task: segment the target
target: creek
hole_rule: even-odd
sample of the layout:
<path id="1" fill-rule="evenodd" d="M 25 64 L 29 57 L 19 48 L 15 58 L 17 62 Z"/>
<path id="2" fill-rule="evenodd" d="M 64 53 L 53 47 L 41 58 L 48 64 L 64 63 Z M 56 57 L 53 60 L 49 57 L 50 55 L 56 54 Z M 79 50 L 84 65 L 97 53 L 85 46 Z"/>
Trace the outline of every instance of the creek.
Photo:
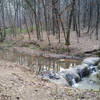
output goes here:
<path id="1" fill-rule="evenodd" d="M 100 59 L 97 57 L 93 57 L 87 58 L 84 60 L 83 61 L 74 59 L 61 59 L 49 58 L 41 57 L 37 57 L 33 55 L 28 55 L 12 51 L 12 52 L 8 50 L 0 50 L 0 59 L 12 62 L 23 65 L 30 67 L 34 72 L 35 74 L 40 76 L 42 78 L 48 80 L 57 84 L 62 84 L 71 86 L 76 88 L 85 89 L 94 89 L 99 90 L 100 88 L 100 73 L 98 65 L 99 67 L 100 65 Z"/>

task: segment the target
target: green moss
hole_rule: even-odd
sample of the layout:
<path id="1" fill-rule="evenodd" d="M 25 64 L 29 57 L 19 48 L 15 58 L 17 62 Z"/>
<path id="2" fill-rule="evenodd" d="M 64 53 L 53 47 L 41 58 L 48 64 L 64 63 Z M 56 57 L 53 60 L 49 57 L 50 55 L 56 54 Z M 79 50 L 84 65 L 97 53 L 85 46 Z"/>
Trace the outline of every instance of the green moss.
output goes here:
<path id="1" fill-rule="evenodd" d="M 98 55 L 96 56 L 99 56 L 100 58 L 100 52 L 96 54 Z"/>
<path id="2" fill-rule="evenodd" d="M 32 45 L 31 49 L 39 49 L 37 47 L 33 46 Z"/>
<path id="3" fill-rule="evenodd" d="M 100 89 L 93 89 L 94 92 L 100 92 Z"/>
<path id="4" fill-rule="evenodd" d="M 61 47 L 60 52 L 66 52 L 67 50 L 67 48 L 62 48 Z"/>
<path id="5" fill-rule="evenodd" d="M 4 30 L 7 32 L 5 33 L 10 34 L 11 33 L 11 29 L 9 28 Z"/>

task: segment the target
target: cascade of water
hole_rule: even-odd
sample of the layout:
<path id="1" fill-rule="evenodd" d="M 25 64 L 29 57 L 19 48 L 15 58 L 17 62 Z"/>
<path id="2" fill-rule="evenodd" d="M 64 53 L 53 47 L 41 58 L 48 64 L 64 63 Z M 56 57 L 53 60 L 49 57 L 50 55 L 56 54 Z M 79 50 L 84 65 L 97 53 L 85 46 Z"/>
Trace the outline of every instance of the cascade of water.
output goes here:
<path id="1" fill-rule="evenodd" d="M 72 87 L 74 87 L 76 83 L 75 79 L 73 77 L 72 82 Z"/>
<path id="2" fill-rule="evenodd" d="M 73 76 L 74 75 L 68 74 L 66 74 L 66 79 L 71 87 L 72 86 L 76 83 L 76 82 Z"/>
<path id="3" fill-rule="evenodd" d="M 90 74 L 94 73 L 98 71 L 97 66 L 90 66 L 89 71 L 90 69 Z"/>

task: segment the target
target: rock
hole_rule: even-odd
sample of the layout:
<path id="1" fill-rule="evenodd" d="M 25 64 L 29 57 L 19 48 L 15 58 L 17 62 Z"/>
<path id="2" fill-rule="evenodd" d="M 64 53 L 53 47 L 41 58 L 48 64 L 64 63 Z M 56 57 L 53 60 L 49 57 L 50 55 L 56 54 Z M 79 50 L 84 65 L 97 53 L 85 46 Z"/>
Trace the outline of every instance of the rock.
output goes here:
<path id="1" fill-rule="evenodd" d="M 60 76 L 56 74 L 51 73 L 53 74 L 48 74 L 50 79 L 55 79 L 56 80 L 60 79 Z"/>
<path id="2" fill-rule="evenodd" d="M 17 100 L 21 99 L 19 98 L 21 97 L 16 97 Z"/>
<path id="3" fill-rule="evenodd" d="M 41 78 L 45 80 L 50 80 L 48 81 L 52 82 L 56 84 L 60 84 L 69 85 L 67 81 L 66 81 L 64 77 L 62 77 L 59 73 L 55 73 L 51 71 L 50 73 L 50 71 L 46 73 L 41 75 Z"/>
<path id="4" fill-rule="evenodd" d="M 59 74 L 65 78 L 69 84 L 69 85 L 73 85 L 74 83 L 73 84 L 74 80 L 76 83 L 80 81 L 80 76 L 77 74 L 77 70 L 75 68 L 71 68 L 69 69 L 68 69 L 59 73 Z"/>
<path id="5" fill-rule="evenodd" d="M 81 65 L 77 65 L 76 67 L 77 73 L 80 77 L 82 79 L 84 77 L 88 76 L 90 72 L 89 68 L 88 68 L 87 64 L 83 64 Z"/>
<path id="6" fill-rule="evenodd" d="M 94 72 L 94 73 L 97 72 L 97 66 L 96 66 L 100 60 L 100 58 L 98 57 L 91 57 L 84 59 L 81 65 L 78 65 L 73 68 L 72 67 L 68 69 L 63 69 L 61 72 L 61 69 L 59 73 L 58 71 L 57 73 L 53 71 L 49 71 L 44 74 L 43 73 L 43 78 L 46 79 L 47 79 L 53 82 L 58 83 L 56 82 L 60 83 L 62 83 L 66 84 L 64 83 L 71 85 L 69 86 L 73 86 L 76 82 L 77 83 L 82 80 L 82 78 L 86 77 L 90 75 Z M 63 81 L 65 82 L 62 82 Z"/>
<path id="7" fill-rule="evenodd" d="M 60 79 L 60 78 L 59 74 L 56 73 L 51 71 L 47 71 L 49 72 L 43 73 L 43 75 L 40 75 L 45 79 L 51 79 L 56 80 Z"/>
<path id="8" fill-rule="evenodd" d="M 81 79 L 84 77 L 89 76 L 90 72 L 88 68 L 86 67 L 82 68 L 84 69 L 78 69 L 78 73 Z"/>
<path id="9" fill-rule="evenodd" d="M 72 74 L 66 74 L 65 78 L 69 84 L 69 85 L 73 86 L 71 85 L 75 85 L 74 84 L 76 81 L 75 82 L 74 78 Z"/>
<path id="10" fill-rule="evenodd" d="M 79 74 L 80 78 L 86 77 L 90 75 L 92 73 L 97 71 L 97 66 L 88 66 L 87 64 L 84 64 L 76 66 L 77 72 Z"/>
<path id="11" fill-rule="evenodd" d="M 100 63 L 100 58 L 98 57 L 89 57 L 85 59 L 84 59 L 82 63 L 85 64 L 87 64 L 89 66 L 94 65 L 94 66 L 98 64 L 99 61 Z"/>

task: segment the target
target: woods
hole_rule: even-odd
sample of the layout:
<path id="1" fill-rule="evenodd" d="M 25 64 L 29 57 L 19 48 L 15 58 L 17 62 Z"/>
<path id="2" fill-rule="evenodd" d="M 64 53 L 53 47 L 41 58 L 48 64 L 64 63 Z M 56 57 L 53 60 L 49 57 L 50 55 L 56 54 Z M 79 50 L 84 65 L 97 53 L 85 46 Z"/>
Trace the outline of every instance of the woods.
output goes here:
<path id="1" fill-rule="evenodd" d="M 100 100 L 100 0 L 0 0 L 0 100 Z"/>
<path id="2" fill-rule="evenodd" d="M 100 15 L 100 1 L 98 0 L 66 0 L 23 0 L 1 0 L 0 3 L 0 11 L 1 9 L 0 16 L 0 27 L 2 31 L 0 33 L 0 39 L 3 43 L 3 39 L 4 41 L 8 32 L 7 33 L 8 29 L 10 33 L 14 36 L 18 33 L 22 34 L 25 29 L 29 36 L 29 39 L 31 39 L 31 35 L 30 34 L 36 35 L 37 36 L 37 40 L 44 40 L 43 36 L 45 31 L 48 41 L 49 46 L 50 44 L 50 35 L 53 35 L 57 37 L 59 43 L 63 41 L 61 41 L 61 37 L 63 34 L 65 41 L 65 43 L 68 47 L 70 44 L 70 34 L 74 31 L 76 31 L 77 37 L 78 38 L 80 38 L 83 33 L 84 33 L 90 36 L 90 38 L 95 37 L 98 41 L 99 29 L 99 25 L 100 19 L 99 21 Z"/>

